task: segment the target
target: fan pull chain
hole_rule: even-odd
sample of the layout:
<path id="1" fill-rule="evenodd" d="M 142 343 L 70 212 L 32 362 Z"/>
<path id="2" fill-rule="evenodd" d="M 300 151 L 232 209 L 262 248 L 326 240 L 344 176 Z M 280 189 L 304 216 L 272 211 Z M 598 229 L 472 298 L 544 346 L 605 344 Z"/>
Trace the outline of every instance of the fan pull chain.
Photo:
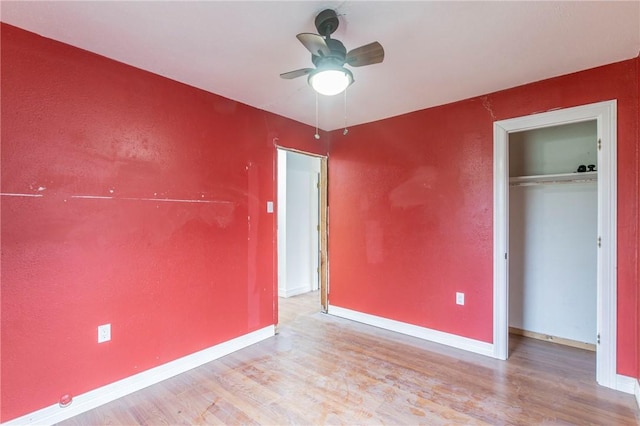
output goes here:
<path id="1" fill-rule="evenodd" d="M 345 89 L 344 92 L 344 125 L 343 136 L 345 136 L 348 134 L 347 121 L 347 89 Z"/>
<path id="2" fill-rule="evenodd" d="M 316 123 L 315 130 L 315 134 L 314 136 L 316 140 L 320 139 L 320 136 L 318 130 L 318 94 L 316 91 L 315 96 L 315 113 L 316 111 L 315 118 L 315 125 Z"/>

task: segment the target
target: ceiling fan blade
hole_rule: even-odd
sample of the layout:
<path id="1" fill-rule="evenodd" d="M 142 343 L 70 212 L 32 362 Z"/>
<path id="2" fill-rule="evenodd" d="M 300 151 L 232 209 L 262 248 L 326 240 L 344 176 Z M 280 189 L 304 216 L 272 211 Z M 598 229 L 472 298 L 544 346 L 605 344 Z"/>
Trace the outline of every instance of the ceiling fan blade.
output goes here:
<path id="1" fill-rule="evenodd" d="M 296 36 L 301 43 L 314 55 L 319 56 L 327 56 L 331 54 L 331 51 L 327 45 L 324 38 L 318 34 L 308 33 L 301 33 Z"/>
<path id="2" fill-rule="evenodd" d="M 351 66 L 356 67 L 374 64 L 383 62 L 384 56 L 384 50 L 381 44 L 376 41 L 349 51 L 346 58 L 346 63 Z"/>
<path id="3" fill-rule="evenodd" d="M 300 69 L 280 74 L 280 77 L 284 79 L 291 79 L 299 77 L 305 75 L 309 74 L 314 69 L 310 68 L 302 68 L 304 69 Z"/>

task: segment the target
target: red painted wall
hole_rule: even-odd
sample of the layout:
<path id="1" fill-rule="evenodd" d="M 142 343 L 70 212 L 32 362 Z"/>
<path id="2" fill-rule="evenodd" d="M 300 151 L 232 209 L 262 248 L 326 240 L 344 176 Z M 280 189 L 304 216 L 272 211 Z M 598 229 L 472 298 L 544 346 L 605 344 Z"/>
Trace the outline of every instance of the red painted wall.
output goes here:
<path id="1" fill-rule="evenodd" d="M 82 393 L 274 323 L 275 255 L 275 215 L 266 213 L 266 202 L 275 198 L 275 137 L 283 145 L 324 155 L 327 149 L 314 140 L 312 128 L 12 27 L 2 23 L 1 236 L 1 422 L 58 402 L 60 395 Z M 98 324 L 112 324 L 112 342 L 96 344 Z M 178 200 L 163 203 L 154 199 Z"/>
<path id="2" fill-rule="evenodd" d="M 492 342 L 493 232 L 493 122 L 549 110 L 615 99 L 618 103 L 618 373 L 638 377 L 639 338 L 636 326 L 640 317 L 636 304 L 638 296 L 638 127 L 639 113 L 638 76 L 639 58 L 630 60 L 510 89 L 488 95 L 351 128 L 348 137 L 342 137 L 339 132 L 331 132 L 329 179 L 331 304 L 487 342 Z M 465 292 L 465 307 L 454 304 L 456 291 Z"/>

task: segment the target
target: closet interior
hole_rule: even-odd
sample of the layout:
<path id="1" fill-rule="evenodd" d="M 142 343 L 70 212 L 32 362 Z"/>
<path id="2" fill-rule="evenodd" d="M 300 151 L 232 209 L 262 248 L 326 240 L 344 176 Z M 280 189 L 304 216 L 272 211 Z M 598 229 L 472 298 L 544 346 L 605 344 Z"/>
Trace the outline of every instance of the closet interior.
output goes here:
<path id="1" fill-rule="evenodd" d="M 598 202 L 597 122 L 593 120 L 509 134 L 509 332 L 595 350 L 597 331 L 597 239 Z"/>

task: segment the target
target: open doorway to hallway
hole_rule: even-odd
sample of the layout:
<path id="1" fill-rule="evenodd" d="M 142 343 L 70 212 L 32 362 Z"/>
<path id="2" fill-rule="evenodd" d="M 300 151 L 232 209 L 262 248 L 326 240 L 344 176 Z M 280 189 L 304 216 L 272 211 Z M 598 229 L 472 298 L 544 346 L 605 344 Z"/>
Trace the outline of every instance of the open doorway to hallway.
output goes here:
<path id="1" fill-rule="evenodd" d="M 293 320 L 298 314 L 307 314 L 314 310 L 321 311 L 326 299 L 326 281 L 326 188 L 326 158 L 288 150 L 278 149 L 277 164 L 277 212 L 278 240 L 277 244 L 278 256 L 278 300 L 279 324 Z"/>

